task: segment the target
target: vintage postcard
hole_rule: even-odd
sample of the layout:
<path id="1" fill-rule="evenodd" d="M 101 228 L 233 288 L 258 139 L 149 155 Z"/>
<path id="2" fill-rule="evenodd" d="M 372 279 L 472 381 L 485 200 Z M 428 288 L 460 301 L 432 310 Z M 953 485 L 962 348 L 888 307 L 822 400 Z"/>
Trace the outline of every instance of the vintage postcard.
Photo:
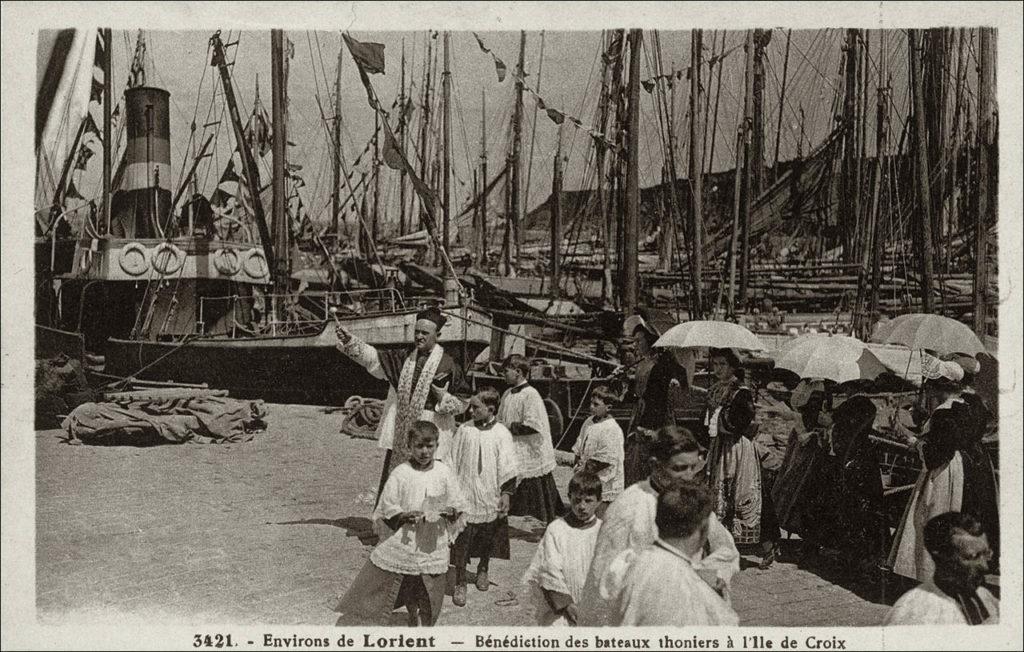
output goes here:
<path id="1" fill-rule="evenodd" d="M 1007 3 L 292 2 L 2 3 L 3 646 L 8 649 L 655 649 L 678 650 L 1010 649 L 1021 642 L 1021 4 Z"/>

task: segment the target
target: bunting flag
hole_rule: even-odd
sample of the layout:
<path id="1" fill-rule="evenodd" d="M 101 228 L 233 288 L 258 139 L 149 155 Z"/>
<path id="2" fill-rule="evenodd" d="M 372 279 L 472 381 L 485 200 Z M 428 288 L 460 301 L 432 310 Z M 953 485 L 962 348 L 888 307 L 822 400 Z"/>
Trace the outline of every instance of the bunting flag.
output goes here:
<path id="1" fill-rule="evenodd" d="M 489 49 L 485 45 L 482 40 L 476 32 L 472 32 L 481 50 L 492 57 L 495 65 L 498 82 L 502 84 L 507 74 L 507 65 Z"/>
<path id="2" fill-rule="evenodd" d="M 87 134 L 93 134 L 96 138 L 101 139 L 101 133 L 99 128 L 92 116 L 91 113 L 87 113 L 84 123 L 85 122 L 83 137 Z"/>
<path id="3" fill-rule="evenodd" d="M 210 198 L 211 205 L 223 207 L 227 205 L 229 198 L 236 196 L 240 179 L 234 168 L 234 159 L 232 158 L 228 163 L 218 182 L 216 189 Z"/>
<path id="4" fill-rule="evenodd" d="M 83 146 L 79 148 L 75 165 L 75 169 L 80 170 L 85 170 L 89 159 L 94 155 L 93 151 L 88 147 Z"/>
<path id="5" fill-rule="evenodd" d="M 389 137 L 386 131 L 384 148 L 382 154 L 383 161 L 389 168 L 400 171 L 404 169 L 400 144 L 396 142 L 393 137 Z"/>
<path id="6" fill-rule="evenodd" d="M 71 199 L 84 200 L 85 199 L 80 193 L 74 183 L 73 178 L 68 180 L 67 188 L 65 194 L 65 199 Z"/>
<path id="7" fill-rule="evenodd" d="M 540 94 L 526 83 L 525 75 L 518 70 L 512 75 L 522 86 L 524 90 L 528 92 L 535 98 L 538 108 L 545 111 L 549 119 L 557 125 L 561 125 L 568 119 L 576 128 L 586 132 L 596 141 L 611 150 L 617 152 L 621 151 L 621 145 L 611 141 L 600 131 L 583 123 L 580 119 L 562 111 L 549 107 Z M 479 35 L 472 32 L 483 52 L 491 55 L 497 63 L 501 61 L 483 42 Z M 621 39 L 617 39 L 619 43 L 613 42 L 608 51 L 609 56 L 621 56 Z M 503 74 L 499 73 L 499 82 L 504 80 Z"/>

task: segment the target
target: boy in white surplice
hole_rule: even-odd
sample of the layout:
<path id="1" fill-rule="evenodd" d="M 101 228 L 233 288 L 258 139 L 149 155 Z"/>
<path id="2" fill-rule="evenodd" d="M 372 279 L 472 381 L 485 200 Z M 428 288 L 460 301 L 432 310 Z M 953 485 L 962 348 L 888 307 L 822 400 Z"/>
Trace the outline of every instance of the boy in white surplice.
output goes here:
<path id="1" fill-rule="evenodd" d="M 511 432 L 495 419 L 500 397 L 495 389 L 488 387 L 480 390 L 470 399 L 469 410 L 472 420 L 462 424 L 455 433 L 445 460 L 455 473 L 468 501 L 465 517 L 467 525 L 452 548 L 452 564 L 455 570 L 455 585 L 453 591 L 453 603 L 458 607 L 466 604 L 466 565 L 469 558 L 479 558 L 475 584 L 478 590 L 487 591 L 489 587 L 489 563 L 491 558 L 510 559 L 510 550 L 507 517 L 511 496 L 515 489 L 517 470 L 516 457 Z"/>
<path id="2" fill-rule="evenodd" d="M 366 563 L 335 608 L 341 615 L 337 624 L 350 626 L 387 625 L 392 611 L 399 606 L 407 606 L 409 626 L 432 626 L 437 622 L 443 600 L 450 547 L 464 526 L 465 497 L 454 474 L 445 462 L 434 460 L 439 433 L 435 425 L 426 421 L 415 421 L 408 434 L 409 459 L 396 467 L 389 476 L 373 514 L 373 526 L 380 539 Z"/>
<path id="3" fill-rule="evenodd" d="M 538 625 L 573 626 L 578 624 L 579 614 L 578 607 L 593 555 L 601 522 L 595 513 L 602 498 L 602 482 L 595 474 L 584 471 L 575 474 L 569 484 L 570 511 L 567 515 L 550 523 L 524 577 L 524 582 L 531 585 L 536 618 Z"/>

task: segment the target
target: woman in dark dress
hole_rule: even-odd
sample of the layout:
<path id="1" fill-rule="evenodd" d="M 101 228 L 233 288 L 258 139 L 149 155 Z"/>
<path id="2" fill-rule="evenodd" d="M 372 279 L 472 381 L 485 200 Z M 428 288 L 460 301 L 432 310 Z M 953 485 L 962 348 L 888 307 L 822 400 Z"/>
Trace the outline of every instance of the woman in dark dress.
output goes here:
<path id="1" fill-rule="evenodd" d="M 877 568 L 887 551 L 888 530 L 882 505 L 883 493 L 879 454 L 870 437 L 877 409 L 869 398 L 862 396 L 853 396 L 837 407 L 832 414 L 833 424 L 830 433 L 830 449 L 822 457 L 818 472 L 803 514 L 804 530 L 801 535 L 813 544 L 840 551 L 843 559 L 858 564 L 861 571 L 869 571 Z"/>
<path id="2" fill-rule="evenodd" d="M 795 390 L 790 400 L 796 421 L 790 433 L 785 456 L 772 488 L 772 498 L 780 526 L 791 534 L 803 534 L 802 516 L 807 496 L 805 489 L 808 479 L 816 476 L 822 449 L 820 443 L 825 428 L 830 422 L 827 396 L 822 382 L 803 381 Z"/>
<path id="3" fill-rule="evenodd" d="M 624 464 L 625 486 L 644 480 L 651 474 L 650 447 L 654 433 L 663 426 L 674 425 L 674 416 L 670 407 L 670 392 L 684 390 L 688 385 L 686 370 L 677 363 L 668 352 L 651 348 L 658 336 L 646 324 L 640 323 L 632 333 L 637 360 L 635 377 L 632 392 L 635 401 L 633 417 L 624 448 Z"/>

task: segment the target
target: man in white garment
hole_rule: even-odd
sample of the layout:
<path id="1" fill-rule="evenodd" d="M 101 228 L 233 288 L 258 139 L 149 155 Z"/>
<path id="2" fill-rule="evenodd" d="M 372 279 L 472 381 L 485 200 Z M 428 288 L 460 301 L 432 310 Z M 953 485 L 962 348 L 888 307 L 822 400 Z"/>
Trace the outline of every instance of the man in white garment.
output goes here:
<path id="1" fill-rule="evenodd" d="M 654 543 L 639 553 L 633 550 L 623 551 L 611 564 L 602 581 L 601 591 L 614 604 L 612 624 L 618 626 L 734 626 L 738 624 L 738 616 L 729 605 L 698 573 L 697 568 L 708 540 L 709 518 L 711 514 L 712 496 L 704 483 L 690 481 L 676 484 L 659 495 L 656 510 L 656 523 L 659 535 Z"/>
<path id="2" fill-rule="evenodd" d="M 614 559 L 627 550 L 638 553 L 654 542 L 659 535 L 656 519 L 657 496 L 680 482 L 699 479 L 705 463 L 700 446 L 688 430 L 675 426 L 665 426 L 658 431 L 651 446 L 651 476 L 645 480 L 627 487 L 606 511 L 598 538 L 580 603 L 580 624 L 586 626 L 606 626 L 614 619 L 611 601 L 601 593 L 601 581 Z M 729 584 L 733 575 L 739 571 L 739 554 L 730 533 L 712 511 L 707 518 L 708 545 L 699 555 L 695 569 L 705 582 L 728 601 Z"/>
<path id="3" fill-rule="evenodd" d="M 999 601 L 983 586 L 992 552 L 980 523 L 970 515 L 957 512 L 948 512 L 930 519 L 924 529 L 924 543 L 936 566 L 932 578 L 903 595 L 888 612 L 884 625 L 973 625 L 999 623 Z"/>

